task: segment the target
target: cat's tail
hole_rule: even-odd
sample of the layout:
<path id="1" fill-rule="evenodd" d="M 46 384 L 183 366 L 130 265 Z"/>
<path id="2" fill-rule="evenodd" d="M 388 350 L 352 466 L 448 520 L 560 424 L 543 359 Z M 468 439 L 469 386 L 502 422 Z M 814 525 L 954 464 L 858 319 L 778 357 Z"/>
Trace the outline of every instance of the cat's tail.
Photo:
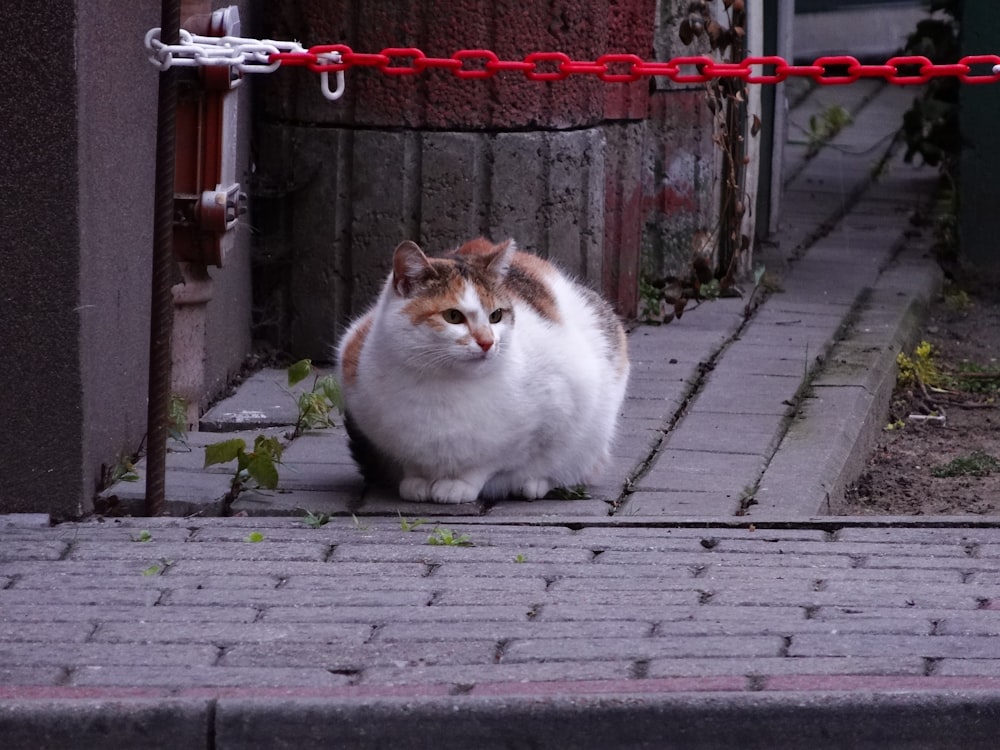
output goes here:
<path id="1" fill-rule="evenodd" d="M 399 464 L 379 450 L 363 431 L 359 427 L 349 411 L 344 412 L 344 423 L 349 439 L 349 448 L 353 459 L 367 484 L 377 486 L 395 489 L 402 477 L 402 469 Z"/>

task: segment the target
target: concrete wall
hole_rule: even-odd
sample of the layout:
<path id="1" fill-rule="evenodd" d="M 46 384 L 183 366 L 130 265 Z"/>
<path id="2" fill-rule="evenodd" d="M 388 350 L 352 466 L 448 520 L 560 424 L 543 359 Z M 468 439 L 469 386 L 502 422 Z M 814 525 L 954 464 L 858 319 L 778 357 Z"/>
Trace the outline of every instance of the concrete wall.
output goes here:
<path id="1" fill-rule="evenodd" d="M 0 7 L 0 22 L 6 49 L 14 61 L 0 78 L 0 100 L 5 104 L 0 133 L 5 158 L 0 161 L 0 421 L 4 431 L 4 448 L 0 452 L 0 512 L 31 511 L 71 517 L 89 510 L 104 467 L 138 448 L 145 430 L 150 265 L 157 73 L 147 61 L 141 40 L 148 28 L 159 25 L 159 2 L 146 0 L 129 5 L 127 14 L 112 0 L 55 0 L 45 5 L 5 3 Z M 218 317 L 210 326 L 212 387 L 218 387 L 247 351 L 248 261 L 242 261 L 219 276 Z"/>
<path id="2" fill-rule="evenodd" d="M 712 141 L 715 126 L 703 86 L 652 79 L 627 85 L 607 84 L 587 75 L 550 83 L 533 82 L 514 72 L 483 80 L 461 80 L 442 70 L 415 76 L 391 76 L 367 67 L 349 69 L 345 99 L 331 104 L 320 96 L 314 73 L 289 69 L 263 83 L 255 206 L 260 233 L 255 252 L 259 330 L 274 343 L 299 355 L 327 361 L 344 323 L 370 302 L 387 272 L 392 248 L 405 237 L 435 252 L 446 250 L 472 235 L 513 236 L 525 248 L 556 261 L 604 293 L 626 315 L 634 314 L 640 272 L 656 278 L 685 272 L 695 251 L 713 257 L 717 249 L 722 152 Z M 573 59 L 592 60 L 607 52 L 627 52 L 654 59 L 710 53 L 705 39 L 684 46 L 678 28 L 690 10 L 687 0 L 621 0 L 605 3 L 572 0 L 538 3 L 450 0 L 405 4 L 374 0 L 292 0 L 263 7 L 264 32 L 275 39 L 296 38 L 304 44 L 345 43 L 357 52 L 374 53 L 388 47 L 416 47 L 431 57 L 446 57 L 461 49 L 487 48 L 505 60 L 519 60 L 532 51 L 563 51 Z M 763 2 L 748 3 L 752 16 L 750 50 L 763 53 Z M 750 211 L 745 231 L 752 236 L 756 212 Z M 759 191 L 772 188 L 767 173 Z"/>

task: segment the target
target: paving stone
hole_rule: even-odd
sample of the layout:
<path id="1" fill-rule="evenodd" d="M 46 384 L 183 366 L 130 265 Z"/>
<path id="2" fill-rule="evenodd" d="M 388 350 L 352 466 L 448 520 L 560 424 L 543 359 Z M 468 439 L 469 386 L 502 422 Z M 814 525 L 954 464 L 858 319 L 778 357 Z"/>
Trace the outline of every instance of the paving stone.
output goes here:
<path id="1" fill-rule="evenodd" d="M 418 577 L 385 576 L 380 579 L 378 592 L 372 592 L 370 580 L 344 580 L 325 577 L 300 575 L 287 579 L 285 586 L 290 589 L 313 590 L 322 586 L 347 595 L 345 601 L 356 601 L 360 604 L 391 604 L 396 592 L 414 591 L 428 593 L 449 592 L 456 594 L 484 595 L 492 598 L 494 602 L 507 595 L 514 596 L 533 594 L 544 591 L 547 585 L 545 578 L 541 576 L 520 578 L 510 577 L 497 578 L 477 577 L 462 579 L 449 578 L 446 582 L 422 575 Z M 265 612 L 264 617 L 281 613 Z"/>
<path id="2" fill-rule="evenodd" d="M 365 670 L 361 679 L 362 684 L 415 685 L 446 684 L 463 686 L 510 682 L 521 683 L 552 680 L 578 681 L 583 680 L 628 679 L 634 670 L 634 663 L 628 660 L 591 663 L 560 662 L 524 664 L 494 664 L 485 669 L 481 665 L 469 666 L 456 665 L 440 666 L 417 665 L 404 667 L 377 667 Z"/>
<path id="3" fill-rule="evenodd" d="M 328 430 L 324 432 L 315 432 L 303 434 L 290 443 L 282 455 L 282 461 L 293 464 L 304 464 L 313 463 L 322 464 L 345 465 L 351 467 L 357 475 L 356 465 L 350 453 L 345 431 Z"/>
<path id="4" fill-rule="evenodd" d="M 707 410 L 713 412 L 774 415 L 783 416 L 790 413 L 793 401 L 803 382 L 798 376 L 781 377 L 735 373 L 723 373 L 713 372 L 699 394 L 693 410 Z"/>
<path id="5" fill-rule="evenodd" d="M 162 606 L 209 607 L 248 605 L 265 611 L 262 616 L 273 619 L 272 608 L 278 607 L 323 608 L 338 607 L 342 611 L 337 615 L 345 621 L 349 618 L 368 617 L 366 612 L 349 609 L 380 605 L 404 607 L 425 606 L 430 603 L 430 596 L 422 590 L 408 591 L 402 583 L 397 590 L 384 591 L 347 592 L 335 589 L 306 590 L 283 587 L 279 589 L 242 589 L 230 592 L 194 589 L 173 589 L 163 598 Z M 328 611 L 324 617 L 330 616 Z"/>
<path id="6" fill-rule="evenodd" d="M 744 454 L 730 454 L 705 451 L 691 451 L 674 449 L 661 451 L 649 471 L 635 483 L 635 490 L 668 490 L 692 492 L 723 493 L 739 495 L 745 488 L 754 486 L 765 465 L 763 457 Z"/>
<path id="7" fill-rule="evenodd" d="M 672 490 L 646 491 L 639 490 L 629 494 L 619 513 L 623 517 L 678 516 L 688 518 L 706 516 L 715 517 L 732 515 L 739 504 L 740 493 L 726 492 L 674 491 Z"/>
<path id="8" fill-rule="evenodd" d="M 337 488 L 331 488 L 332 482 L 325 482 L 327 488 L 314 488 L 283 489 L 265 494 L 257 493 L 242 493 L 231 506 L 231 511 L 235 513 L 243 513 L 254 517 L 262 515 L 270 516 L 278 515 L 305 516 L 308 511 L 314 514 L 324 513 L 334 516 L 348 516 L 355 512 L 360 501 L 361 487 L 359 482 L 355 488 L 350 483 Z"/>
<path id="9" fill-rule="evenodd" d="M 352 684 L 355 678 L 351 675 L 332 672 L 327 669 L 306 667 L 284 668 L 269 667 L 263 668 L 244 668 L 236 666 L 218 666 L 158 667 L 154 669 L 90 666 L 73 669 L 68 684 L 79 687 L 117 686 L 136 687 L 162 687 L 174 690 L 188 688 L 209 689 L 219 687 L 287 688 L 302 687 L 339 687 Z"/>
<path id="10" fill-rule="evenodd" d="M 53 686 L 61 684 L 65 681 L 66 670 L 59 667 L 39 667 L 35 666 L 19 667 L 5 667 L 0 667 L 0 685 L 9 686 L 44 686 L 49 685 Z"/>
<path id="11" fill-rule="evenodd" d="M 311 645 L 324 642 L 353 643 L 362 644 L 371 636 L 371 627 L 361 624 L 339 622 L 323 623 L 280 623 L 274 622 L 230 623 L 199 622 L 191 623 L 176 622 L 166 626 L 162 623 L 106 623 L 99 625 L 88 642 L 97 643 L 192 644 L 208 642 L 220 647 L 238 643 L 263 643 L 292 642 Z"/>
<path id="12" fill-rule="evenodd" d="M 468 625 L 468 630 L 477 637 L 491 639 L 497 642 L 529 637 L 554 638 L 573 638 L 578 636 L 618 638 L 646 637 L 652 633 L 650 624 L 628 619 L 614 620 L 602 619 L 584 620 L 580 619 L 551 621 L 537 619 L 532 621 L 477 621 Z M 371 641 L 406 642 L 417 640 L 444 640 L 440 625 L 436 623 L 407 622 L 403 623 L 388 623 L 378 629 Z M 460 601 L 451 601 L 452 605 L 465 603 Z"/>
<path id="13" fill-rule="evenodd" d="M 983 676 L 1000 677 L 1000 659 L 996 658 L 942 658 L 934 664 L 933 674 L 939 676 Z"/>
<path id="14" fill-rule="evenodd" d="M 784 427 L 784 418 L 776 415 L 744 414 L 721 411 L 717 412 L 694 410 L 686 415 L 672 430 L 667 440 L 666 447 L 680 450 L 751 454 L 770 458 L 779 443 Z"/>
<path id="15" fill-rule="evenodd" d="M 48 513 L 13 513 L 9 514 L 0 514 L 0 529 L 6 530 L 15 529 L 43 529 L 48 528 L 51 524 L 51 519 Z"/>
<path id="16" fill-rule="evenodd" d="M 210 645 L 165 645 L 90 643 L 73 643 L 71 648 L 53 649 L 37 645 L 30 647 L 0 643 L 0 659 L 6 666 L 57 666 L 71 668 L 86 666 L 131 666 L 157 667 L 212 666 L 216 661 L 220 650 Z"/>
<path id="17" fill-rule="evenodd" d="M 917 657 L 935 659 L 941 658 L 992 659 L 997 655 L 995 640 L 989 637 L 961 636 L 920 636 L 865 634 L 828 634 L 821 635 L 806 635 L 796 636 L 788 648 L 788 655 L 793 657 L 840 656 L 869 657 L 883 657 L 897 655 L 902 658 Z"/>
<path id="18" fill-rule="evenodd" d="M 217 403 L 201 417 L 200 424 L 202 430 L 208 432 L 223 432 L 260 429 L 269 427 L 294 425 L 298 416 L 297 401 L 300 394 L 311 390 L 315 378 L 307 378 L 294 386 L 288 386 L 287 372 L 282 369 L 264 369 L 250 376 L 233 395 Z M 331 374 L 331 370 L 317 370 L 317 375 Z"/>
<path id="19" fill-rule="evenodd" d="M 518 552 L 516 547 L 479 545 L 467 547 L 424 544 L 417 546 L 401 546 L 397 544 L 342 544 L 337 546 L 329 558 L 331 562 L 351 561 L 374 562 L 380 561 L 391 562 L 403 561 L 436 564 L 446 562 L 484 562 L 511 563 Z M 540 553 L 547 562 L 589 562 L 593 556 L 589 550 L 579 549 L 550 549 Z M 425 539 L 433 527 L 428 526 L 412 533 Z"/>
<path id="20" fill-rule="evenodd" d="M 196 606 L 145 606 L 141 608 L 124 604 L 108 604 L 103 601 L 90 604 L 49 604 L 35 602 L 30 604 L 5 604 L 2 616 L 5 622 L 16 623 L 20 625 L 38 623 L 74 623 L 89 635 L 96 623 L 126 622 L 145 623 L 160 623 L 167 627 L 173 622 L 195 623 L 200 622 L 252 622 L 260 616 L 260 611 L 250 606 L 216 606 L 212 607 Z"/>
<path id="21" fill-rule="evenodd" d="M 757 657 L 751 658 L 692 659 L 688 658 L 653 659 L 648 662 L 646 678 L 685 676 L 718 676 L 739 674 L 757 676 L 790 674 L 797 675 L 839 675 L 860 674 L 883 675 L 924 675 L 925 661 L 918 658 L 909 658 L 799 657 Z"/>
<path id="22" fill-rule="evenodd" d="M 25 628 L 22 621 L 12 621 L 6 607 L 0 623 L 0 642 L 11 643 L 35 643 L 46 642 L 81 643 L 88 640 L 91 634 L 89 629 L 82 627 L 73 622 L 34 622 L 30 628 Z"/>
<path id="23" fill-rule="evenodd" d="M 273 643 L 264 645 L 244 644 L 228 649 L 220 659 L 219 666 L 233 666 L 245 668 L 313 668 L 318 667 L 330 670 L 342 670 L 361 671 L 368 667 L 381 666 L 403 667 L 410 665 L 493 664 L 498 643 L 490 640 L 465 640 L 457 642 L 445 642 L 425 641 L 408 643 L 404 651 L 396 643 L 342 644 L 335 643 L 309 644 Z"/>
<path id="24" fill-rule="evenodd" d="M 651 637 L 635 640 L 623 641 L 618 639 L 594 638 L 567 640 L 549 639 L 517 640 L 505 646 L 502 663 L 512 663 L 537 659 L 578 661 L 628 658 L 643 660 L 678 656 L 715 658 L 731 656 L 778 656 L 784 649 L 783 639 L 775 636 L 743 636 L 738 641 L 718 636 L 691 636 L 664 638 Z"/>
<path id="25" fill-rule="evenodd" d="M 255 543 L 248 538 L 240 542 L 204 544 L 164 542 L 160 543 L 109 545 L 87 541 L 75 542 L 67 558 L 73 560 L 127 560 L 146 561 L 164 559 L 176 562 L 183 559 L 192 560 L 286 560 L 323 561 L 330 552 L 330 545 L 323 542 L 301 542 L 278 545 Z"/>

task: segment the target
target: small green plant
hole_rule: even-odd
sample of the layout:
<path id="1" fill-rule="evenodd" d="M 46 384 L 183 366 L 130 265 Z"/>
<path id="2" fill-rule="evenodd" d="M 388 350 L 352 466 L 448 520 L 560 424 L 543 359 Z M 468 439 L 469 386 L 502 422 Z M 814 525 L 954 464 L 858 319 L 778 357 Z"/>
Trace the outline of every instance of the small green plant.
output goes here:
<path id="1" fill-rule="evenodd" d="M 143 543 L 151 541 L 153 538 L 151 532 L 147 530 L 142 530 L 136 535 L 130 537 L 131 541 L 136 542 Z"/>
<path id="2" fill-rule="evenodd" d="M 452 530 L 445 528 L 435 527 L 428 539 L 426 544 L 438 546 L 475 546 L 467 534 L 456 535 Z"/>
<path id="3" fill-rule="evenodd" d="M 315 529 L 317 529 L 327 524 L 331 518 L 331 514 L 323 512 L 319 512 L 305 511 L 306 514 L 303 518 L 303 523 L 308 527 Z"/>
<path id="4" fill-rule="evenodd" d="M 187 400 L 180 396 L 175 394 L 170 398 L 168 431 L 169 437 L 180 442 L 186 442 L 188 425 L 187 420 Z"/>
<path id="5" fill-rule="evenodd" d="M 162 558 L 141 571 L 144 577 L 150 577 L 164 574 L 174 563 L 174 561 L 168 559 Z"/>
<path id="6" fill-rule="evenodd" d="M 332 419 L 334 411 L 342 411 L 343 404 L 339 386 L 333 375 L 320 376 L 316 374 L 311 390 L 302 393 L 298 399 L 298 416 L 293 432 L 293 438 L 306 430 L 315 429 L 322 429 L 334 426 Z M 310 359 L 302 359 L 287 368 L 288 387 L 292 387 L 315 372 Z"/>
<path id="7" fill-rule="evenodd" d="M 850 112 L 841 105 L 835 104 L 818 114 L 809 118 L 809 151 L 815 153 L 826 142 L 832 139 L 853 121 Z"/>
<path id="8" fill-rule="evenodd" d="M 943 298 L 944 305 L 950 311 L 956 313 L 967 313 L 972 306 L 971 299 L 967 292 L 957 287 L 951 286 L 946 289 Z"/>
<path id="9" fill-rule="evenodd" d="M 263 541 L 265 537 L 261 532 L 257 531 L 253 531 L 246 537 L 244 541 L 251 543 L 259 543 Z"/>
<path id="10" fill-rule="evenodd" d="M 514 561 L 516 563 L 527 563 L 527 558 L 522 554 L 520 553 L 515 556 Z"/>
<path id="11" fill-rule="evenodd" d="M 651 282 L 648 275 L 644 273 L 640 276 L 639 285 L 639 319 L 645 322 L 660 322 L 664 319 L 662 290 Z"/>
<path id="12" fill-rule="evenodd" d="M 978 364 L 966 361 L 960 363 L 954 377 L 956 384 L 962 391 L 984 397 L 987 402 L 992 402 L 1000 392 L 1000 370 L 985 368 Z"/>
<path id="13" fill-rule="evenodd" d="M 905 429 L 905 422 L 901 419 L 896 419 L 888 423 L 887 424 L 884 429 L 886 431 L 897 431 Z"/>
<path id="14" fill-rule="evenodd" d="M 237 438 L 208 445 L 205 449 L 205 467 L 237 460 L 237 464 L 230 491 L 230 501 L 235 500 L 244 489 L 276 489 L 279 481 L 278 467 L 284 447 L 277 438 L 261 434 L 255 438 L 253 450 L 248 450 L 245 440 Z M 298 400 L 298 416 L 290 438 L 296 437 L 306 430 L 333 426 L 332 415 L 334 410 L 342 411 L 342 401 L 338 384 L 332 375 L 321 376 L 317 374 L 311 390 L 301 394 Z M 286 373 L 289 387 L 296 385 L 314 372 L 311 360 L 302 359 L 288 367 Z"/>
<path id="15" fill-rule="evenodd" d="M 409 519 L 405 518 L 399 513 L 400 528 L 405 532 L 410 532 L 414 531 L 419 527 L 427 523 L 426 519 Z"/>
<path id="16" fill-rule="evenodd" d="M 236 469 L 231 481 L 231 495 L 234 500 L 243 489 L 276 489 L 279 479 L 277 466 L 280 462 L 283 448 L 278 438 L 259 434 L 255 439 L 253 449 L 249 451 L 245 441 L 239 437 L 206 446 L 204 467 L 236 461 Z"/>
<path id="17" fill-rule="evenodd" d="M 901 352 L 897 355 L 897 364 L 898 368 L 897 383 L 902 386 L 917 385 L 923 387 L 940 388 L 946 386 L 946 379 L 935 362 L 935 353 L 931 344 L 926 341 L 921 341 L 915 349 L 912 358 Z"/>
<path id="18" fill-rule="evenodd" d="M 988 476 L 995 472 L 1000 472 L 1000 460 L 980 450 L 976 450 L 967 455 L 958 457 L 944 465 L 932 470 L 932 475 L 941 478 L 965 476 L 982 477 Z"/>
<path id="19" fill-rule="evenodd" d="M 571 487 L 557 487 L 549 491 L 547 497 L 554 499 L 569 500 L 589 499 L 591 496 L 585 484 Z"/>
<path id="20" fill-rule="evenodd" d="M 138 481 L 140 477 L 135 468 L 134 457 L 124 455 L 119 457 L 117 462 L 108 475 L 109 484 L 113 484 L 119 481 L 134 482 Z"/>
<path id="21" fill-rule="evenodd" d="M 753 273 L 754 284 L 747 299 L 744 309 L 744 317 L 748 320 L 753 310 L 753 302 L 758 292 L 762 289 L 767 289 L 767 285 L 765 281 L 766 269 L 765 265 L 761 263 L 756 266 Z"/>

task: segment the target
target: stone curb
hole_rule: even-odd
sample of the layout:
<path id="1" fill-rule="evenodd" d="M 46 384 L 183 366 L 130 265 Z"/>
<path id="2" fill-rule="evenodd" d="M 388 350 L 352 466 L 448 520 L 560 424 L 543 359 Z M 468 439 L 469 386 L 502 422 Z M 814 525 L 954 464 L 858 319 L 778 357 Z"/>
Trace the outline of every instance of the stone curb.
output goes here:
<path id="1" fill-rule="evenodd" d="M 994 748 L 1000 719 L 1000 694 L 994 691 L 948 689 L 911 692 L 890 689 L 847 693 L 825 689 L 745 693 L 711 691 L 707 682 L 702 687 L 689 682 L 678 691 L 659 683 L 657 692 L 616 690 L 616 685 L 573 683 L 544 686 L 528 695 L 388 697 L 333 701 L 320 695 L 309 697 L 256 695 L 195 699 L 108 698 L 24 701 L 0 707 L 0 734 L 7 748 L 85 748 L 128 747 L 224 750 L 228 748 L 329 747 L 374 748 L 507 748 L 520 745 L 581 748 L 640 747 L 840 748 L 931 747 Z"/>
<path id="2" fill-rule="evenodd" d="M 860 474 L 881 432 L 895 385 L 897 353 L 912 346 L 930 302 L 940 288 L 943 276 L 935 263 L 921 258 L 927 248 L 910 246 L 877 281 L 871 294 L 858 311 L 844 339 L 836 343 L 819 372 L 808 382 L 807 393 L 759 483 L 758 489 L 745 514 L 749 519 L 806 517 L 842 511 L 845 488 Z"/>

